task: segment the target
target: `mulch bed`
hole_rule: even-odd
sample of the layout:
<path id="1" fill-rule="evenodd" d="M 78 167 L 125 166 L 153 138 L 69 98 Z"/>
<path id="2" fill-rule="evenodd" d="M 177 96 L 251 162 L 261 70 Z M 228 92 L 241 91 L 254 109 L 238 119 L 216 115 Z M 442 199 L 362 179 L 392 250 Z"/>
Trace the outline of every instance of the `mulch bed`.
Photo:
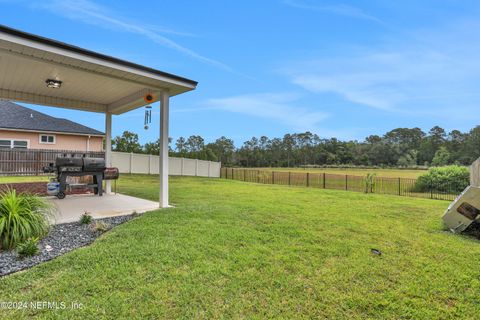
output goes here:
<path id="1" fill-rule="evenodd" d="M 22 270 L 55 258 L 77 248 L 85 246 L 90 244 L 103 233 L 99 231 L 95 231 L 91 225 L 82 224 L 79 222 L 53 225 L 48 235 L 39 241 L 39 246 L 40 252 L 37 256 L 21 258 L 15 250 L 9 251 L 0 251 L 0 277 Z M 109 227 L 109 229 L 132 219 L 139 214 L 98 219 L 94 220 L 105 222 Z"/>

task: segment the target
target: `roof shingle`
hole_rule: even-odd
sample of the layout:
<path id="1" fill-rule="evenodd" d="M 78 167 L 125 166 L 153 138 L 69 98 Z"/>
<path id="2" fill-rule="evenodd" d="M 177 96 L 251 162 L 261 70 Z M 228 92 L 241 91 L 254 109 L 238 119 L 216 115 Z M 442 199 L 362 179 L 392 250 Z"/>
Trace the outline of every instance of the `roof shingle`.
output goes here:
<path id="1" fill-rule="evenodd" d="M 102 132 L 71 121 L 66 119 L 56 118 L 28 108 L 19 105 L 8 101 L 0 101 L 0 129 L 14 129 L 35 131 L 48 132 L 61 132 L 73 134 L 104 135 Z"/>

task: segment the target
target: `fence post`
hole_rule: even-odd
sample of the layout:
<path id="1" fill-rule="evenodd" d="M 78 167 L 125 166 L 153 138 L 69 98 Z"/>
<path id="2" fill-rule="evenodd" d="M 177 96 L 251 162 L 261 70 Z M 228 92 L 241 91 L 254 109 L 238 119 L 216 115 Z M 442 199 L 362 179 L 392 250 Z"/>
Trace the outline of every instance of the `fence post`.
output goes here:
<path id="1" fill-rule="evenodd" d="M 345 190 L 348 191 L 348 175 L 345 175 Z"/>
<path id="2" fill-rule="evenodd" d="M 323 176 L 323 187 L 325 190 L 326 186 L 326 175 L 324 171 Z"/>
<path id="3" fill-rule="evenodd" d="M 399 176 L 398 181 L 398 194 L 400 197 L 401 193 L 401 179 Z"/>
<path id="4" fill-rule="evenodd" d="M 195 176 L 198 176 L 198 159 L 195 159 Z M 233 178 L 233 171 L 232 172 L 232 180 Z M 233 168 L 231 169 L 233 170 Z"/>
<path id="5" fill-rule="evenodd" d="M 185 175 L 184 174 L 184 159 L 182 156 L 181 161 L 181 176 Z M 227 173 L 227 167 L 225 170 L 225 173 Z"/>
<path id="6" fill-rule="evenodd" d="M 208 177 L 211 177 L 210 173 L 211 169 L 211 161 L 208 161 Z"/>
<path id="7" fill-rule="evenodd" d="M 151 156 L 149 153 L 148 158 L 148 173 L 150 176 L 151 172 Z"/>
<path id="8" fill-rule="evenodd" d="M 246 169 L 243 169 L 243 181 L 246 181 Z"/>
<path id="9" fill-rule="evenodd" d="M 257 170 L 257 183 L 261 182 L 260 181 L 260 170 Z"/>
<path id="10" fill-rule="evenodd" d="M 291 173 L 289 170 L 288 174 L 289 172 L 288 179 L 288 184 L 290 187 L 291 183 Z"/>
<path id="11" fill-rule="evenodd" d="M 306 186 L 309 187 L 309 172 L 307 172 L 306 175 Z"/>
<path id="12" fill-rule="evenodd" d="M 130 153 L 130 160 L 129 173 L 132 174 L 133 162 L 133 153 Z"/>
<path id="13" fill-rule="evenodd" d="M 35 171 L 37 172 L 34 174 L 38 176 L 40 173 L 40 169 L 41 165 L 40 160 L 40 152 L 36 152 L 35 155 L 36 169 Z"/>
<path id="14" fill-rule="evenodd" d="M 272 184 L 276 183 L 275 182 L 275 173 L 276 172 L 272 171 Z"/>

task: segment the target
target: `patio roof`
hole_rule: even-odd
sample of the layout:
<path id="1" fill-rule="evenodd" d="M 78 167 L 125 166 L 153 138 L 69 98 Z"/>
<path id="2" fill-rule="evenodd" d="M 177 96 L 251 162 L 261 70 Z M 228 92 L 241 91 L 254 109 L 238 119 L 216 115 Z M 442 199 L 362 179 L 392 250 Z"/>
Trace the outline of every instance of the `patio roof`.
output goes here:
<path id="1" fill-rule="evenodd" d="M 145 105 L 144 96 L 148 93 L 153 94 L 154 102 L 159 100 L 158 90 L 168 90 L 169 97 L 196 89 L 197 82 L 178 76 L 81 48 L 65 43 L 24 32 L 0 25 L 0 97 L 28 103 L 97 112 L 108 112 L 114 114 L 121 114 Z M 57 89 L 48 88 L 45 82 L 47 78 L 62 81 L 61 87 Z"/>
<path id="2" fill-rule="evenodd" d="M 0 99 L 17 101 L 34 104 L 105 113 L 105 158 L 107 166 L 111 166 L 111 138 L 112 114 L 121 114 L 146 105 L 145 97 L 150 94 L 153 98 L 148 104 L 160 101 L 160 149 L 159 172 L 160 179 L 159 200 L 160 207 L 168 207 L 168 139 L 169 117 L 169 97 L 196 89 L 197 82 L 178 76 L 57 41 L 10 28 L 0 25 Z M 107 180 L 105 189 L 107 194 L 111 192 L 111 181 Z"/>

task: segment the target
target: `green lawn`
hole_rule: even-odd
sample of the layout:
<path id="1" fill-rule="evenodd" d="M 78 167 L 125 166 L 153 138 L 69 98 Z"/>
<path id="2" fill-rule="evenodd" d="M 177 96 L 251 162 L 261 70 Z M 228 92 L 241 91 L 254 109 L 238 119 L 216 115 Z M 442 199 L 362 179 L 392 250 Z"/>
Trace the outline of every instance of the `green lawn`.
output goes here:
<path id="1" fill-rule="evenodd" d="M 50 177 L 48 176 L 0 176 L 0 184 L 7 183 L 32 182 L 48 182 Z"/>
<path id="2" fill-rule="evenodd" d="M 364 176 L 368 173 L 375 173 L 379 177 L 404 178 L 410 178 L 415 179 L 419 176 L 427 172 L 427 170 L 415 169 L 374 169 L 352 168 L 289 168 L 247 168 L 250 169 L 257 169 L 269 171 L 281 171 L 302 172 L 323 173 L 347 175 L 351 175 Z"/>
<path id="3" fill-rule="evenodd" d="M 81 310 L 0 310 L 0 319 L 28 319 L 36 316 L 44 318 L 95 319 L 101 318 L 124 319 L 185 318 L 319 318 L 342 319 L 362 318 L 385 319 L 426 319 L 477 318 L 480 313 L 480 242 L 443 231 L 440 217 L 449 202 L 341 191 L 253 184 L 229 180 L 175 177 L 171 179 L 171 201 L 177 208 L 155 211 L 123 225 L 104 235 L 93 244 L 31 269 L 0 280 L 0 301 L 59 301 L 83 303 Z M 123 175 L 118 186 L 122 192 L 154 200 L 158 194 L 157 177 Z M 375 256 L 370 253 L 371 248 L 381 249 L 383 256 Z"/>

